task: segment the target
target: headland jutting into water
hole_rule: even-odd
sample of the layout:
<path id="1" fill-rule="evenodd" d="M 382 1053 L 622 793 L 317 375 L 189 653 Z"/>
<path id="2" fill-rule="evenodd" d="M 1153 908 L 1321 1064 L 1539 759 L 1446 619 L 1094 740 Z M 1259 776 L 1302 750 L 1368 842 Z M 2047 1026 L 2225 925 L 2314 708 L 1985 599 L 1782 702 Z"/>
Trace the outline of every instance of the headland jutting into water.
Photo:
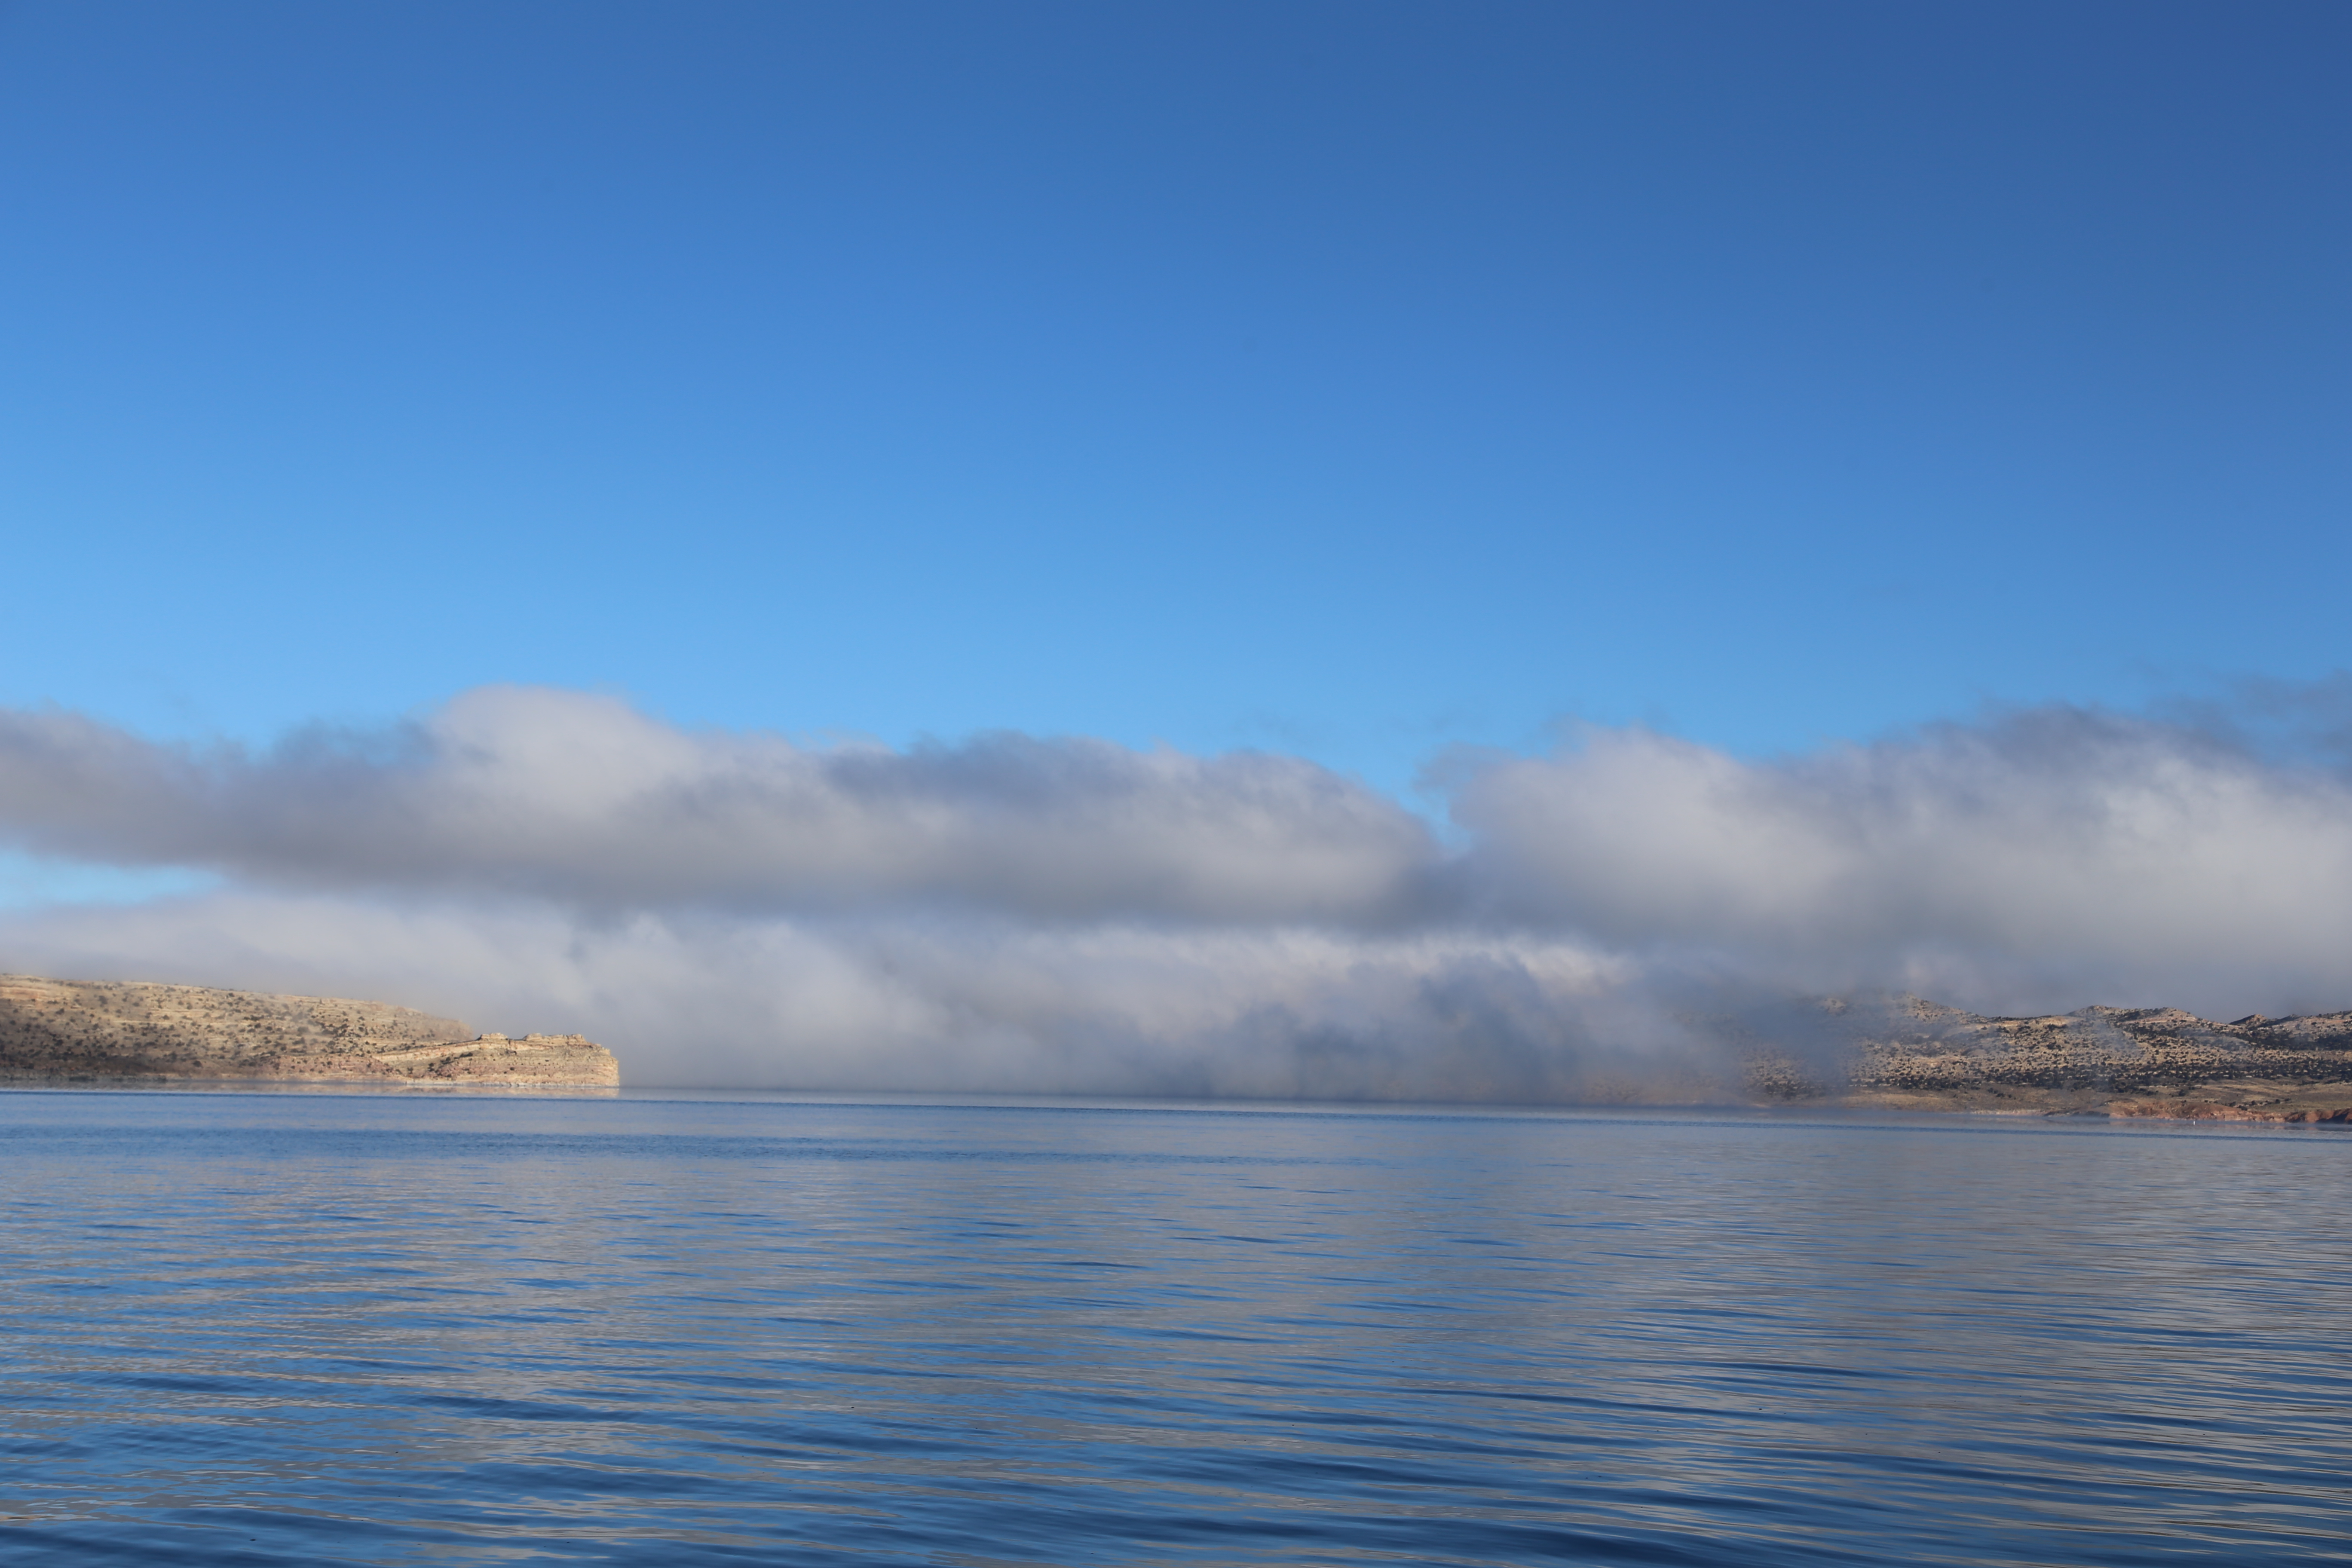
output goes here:
<path id="1" fill-rule="evenodd" d="M 372 1084 L 428 1088 L 614 1087 L 620 1082 L 618 1062 L 610 1051 L 578 1036 L 478 1034 L 458 1021 L 378 1002 L 258 994 L 176 984 L 75 982 L 0 975 L 0 1083 L 254 1081 L 298 1085 Z"/>

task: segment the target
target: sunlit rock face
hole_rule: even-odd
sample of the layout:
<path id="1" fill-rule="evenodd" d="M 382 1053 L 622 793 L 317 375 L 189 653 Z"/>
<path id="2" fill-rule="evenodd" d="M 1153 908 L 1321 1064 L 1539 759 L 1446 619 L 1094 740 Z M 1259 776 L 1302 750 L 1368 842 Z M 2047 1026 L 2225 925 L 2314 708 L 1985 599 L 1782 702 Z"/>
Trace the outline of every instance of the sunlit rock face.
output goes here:
<path id="1" fill-rule="evenodd" d="M 379 1002 L 256 994 L 203 987 L 139 983 L 91 983 L 0 976 L 0 1080 L 263 1080 L 287 1082 L 371 1082 L 451 1087 L 616 1086 L 619 1065 L 610 1051 L 578 1036 L 478 1034 L 458 1021 Z"/>
<path id="2" fill-rule="evenodd" d="M 2352 1013 L 2214 1022 L 2177 1008 L 2084 1007 L 2070 1014 L 2009 1017 L 1981 1016 L 1906 995 L 1828 1000 L 1769 1017 L 1716 1021 L 1717 1029 L 1746 1034 L 1752 1090 L 1769 1100 L 1838 1099 L 1846 1104 L 1896 1109 L 2073 1113 L 2305 1121 L 2352 1120 Z"/>

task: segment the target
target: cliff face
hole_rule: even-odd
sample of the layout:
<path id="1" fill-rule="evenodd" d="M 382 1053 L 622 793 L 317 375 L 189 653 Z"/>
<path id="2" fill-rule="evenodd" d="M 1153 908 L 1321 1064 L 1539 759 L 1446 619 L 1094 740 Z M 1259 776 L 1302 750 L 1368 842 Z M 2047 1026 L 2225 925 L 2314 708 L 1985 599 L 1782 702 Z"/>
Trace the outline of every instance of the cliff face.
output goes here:
<path id="1" fill-rule="evenodd" d="M 612 1086 L 619 1084 L 618 1063 L 608 1050 L 580 1037 L 478 1035 L 457 1021 L 381 1003 L 257 994 L 154 984 L 62 982 L 25 976 L 0 976 L 0 1082 L 216 1079 L 493 1086 Z"/>
<path id="2" fill-rule="evenodd" d="M 1912 996 L 1823 1002 L 1814 1026 L 1824 1048 L 1794 1054 L 1760 1043 L 1751 1052 L 1753 1088 L 1774 1100 L 1838 1096 L 1847 1103 L 1900 1109 L 2081 1111 L 2208 1119 L 2352 1121 L 2352 1012 L 2276 1019 L 2254 1016 L 2222 1024 L 2172 1008 L 2086 1007 L 2067 1015 L 2009 1017 L 1973 1015 Z"/>

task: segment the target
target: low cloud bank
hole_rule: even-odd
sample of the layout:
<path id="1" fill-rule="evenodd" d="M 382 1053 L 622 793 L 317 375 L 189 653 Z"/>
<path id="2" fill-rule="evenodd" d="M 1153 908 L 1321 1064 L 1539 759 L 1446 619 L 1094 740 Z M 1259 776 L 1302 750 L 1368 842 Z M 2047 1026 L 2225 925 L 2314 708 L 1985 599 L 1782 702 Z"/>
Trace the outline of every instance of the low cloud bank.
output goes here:
<path id="1" fill-rule="evenodd" d="M 496 687 L 468 693 L 424 721 L 376 733 L 303 732 L 268 753 L 161 746 L 75 714 L 0 710 L 0 834 L 28 851 L 107 862 L 195 865 L 263 886 L 289 889 L 520 893 L 603 911 L 700 905 L 762 912 L 957 904 L 1048 921 L 1154 916 L 1208 921 L 1383 921 L 1403 917 L 1434 849 L 1425 825 L 1389 799 L 1304 760 L 1246 753 L 1204 758 L 1088 741 L 988 735 L 958 746 L 800 748 L 777 736 L 677 730 L 604 697 Z"/>
<path id="2" fill-rule="evenodd" d="M 1454 817 L 1474 836 L 1459 875 L 1493 918 L 1540 929 L 1571 930 L 1620 952 L 1710 952 L 1743 970 L 1826 989 L 1877 984 L 1960 994 L 1990 1011 L 2123 997 L 2266 1013 L 2352 1007 L 2352 787 L 2335 771 L 2274 763 L 2198 729 L 2050 707 L 1974 725 L 1945 724 L 1885 742 L 1759 763 L 1640 731 L 1597 732 L 1551 759 L 1504 759 L 1467 775 L 1454 796 Z"/>
<path id="3" fill-rule="evenodd" d="M 1622 965 L 1578 947 L 1437 937 L 1371 938 L 1296 930 L 1240 931 L 1109 926 L 1073 930 L 968 918 L 822 921 L 644 914 L 614 923 L 583 922 L 548 907 L 397 908 L 336 899 L 231 895 L 130 910 L 77 910 L 0 927 L 9 963 L 68 975 L 136 973 L 142 978 L 394 998 L 492 1029 L 586 1032 L 617 1048 L 632 1083 L 1168 1096 L 1555 1101 L 1642 1098 L 1666 1081 L 1726 1091 L 1723 1066 L 1703 1043 L 1643 1005 L 1630 1005 Z"/>
<path id="4" fill-rule="evenodd" d="M 265 753 L 161 746 L 69 712 L 0 710 L 0 847 L 122 866 L 197 866 L 225 878 L 224 892 L 117 908 L 48 909 L 0 917 L 0 968 L 385 996 L 500 1028 L 581 1028 L 624 1050 L 635 1081 L 1060 1092 L 1521 1100 L 1652 1098 L 1724 1079 L 1727 1068 L 1680 1018 L 1801 991 L 1911 988 L 1986 1012 L 2159 1001 L 2227 1016 L 2352 1006 L 2352 786 L 2332 767 L 2271 760 L 2206 716 L 2172 723 L 2052 707 L 1786 759 L 1750 761 L 1638 730 L 1582 731 L 1549 757 L 1456 755 L 1444 763 L 1446 836 L 1387 798 L 1304 760 L 1247 753 L 1213 757 L 1008 735 L 906 751 L 673 728 L 605 698 L 500 688 L 472 693 L 418 723 L 373 734 L 304 733 Z"/>

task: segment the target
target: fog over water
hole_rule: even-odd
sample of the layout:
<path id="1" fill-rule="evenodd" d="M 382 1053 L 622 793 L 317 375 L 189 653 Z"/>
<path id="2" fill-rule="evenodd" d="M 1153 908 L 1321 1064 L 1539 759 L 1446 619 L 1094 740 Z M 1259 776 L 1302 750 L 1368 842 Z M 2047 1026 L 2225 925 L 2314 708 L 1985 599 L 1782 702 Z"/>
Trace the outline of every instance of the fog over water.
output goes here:
<path id="1" fill-rule="evenodd" d="M 2266 690 L 2231 710 L 2269 721 L 2258 737 L 2203 711 L 2156 717 L 2056 707 L 2012 710 L 1786 757 L 1748 759 L 1642 729 L 1566 730 L 1547 755 L 1456 752 L 1432 763 L 1418 810 L 1299 756 L 1135 750 L 1096 739 L 998 734 L 905 749 L 670 725 L 616 699 L 548 689 L 481 688 L 410 722 L 370 731 L 311 729 L 264 750 L 164 744 L 60 709 L 0 711 L 0 846 L 66 862 L 206 872 L 212 890 L 140 902 L 43 908 L 0 916 L 0 970 L 385 997 L 500 1029 L 583 1030 L 620 1049 L 632 1081 L 1204 1095 L 1580 1099 L 1703 1079 L 1722 1067 L 1679 1017 L 1800 994 L 1889 986 L 1997 1013 L 2159 1002 L 2221 1016 L 2352 1006 L 2352 804 L 2339 686 Z"/>

